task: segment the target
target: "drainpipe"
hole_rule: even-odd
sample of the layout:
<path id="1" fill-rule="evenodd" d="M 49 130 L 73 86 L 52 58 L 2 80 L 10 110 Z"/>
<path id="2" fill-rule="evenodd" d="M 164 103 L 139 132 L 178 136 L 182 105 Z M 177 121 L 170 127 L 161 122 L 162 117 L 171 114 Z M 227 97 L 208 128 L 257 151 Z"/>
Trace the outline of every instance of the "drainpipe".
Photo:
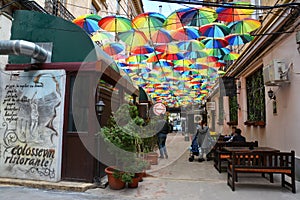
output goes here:
<path id="1" fill-rule="evenodd" d="M 19 55 L 28 56 L 33 58 L 39 62 L 44 63 L 47 59 L 47 57 L 51 54 L 48 51 L 36 44 L 35 43 L 22 40 L 3 40 L 1 41 L 0 42 L 0 55 Z"/>

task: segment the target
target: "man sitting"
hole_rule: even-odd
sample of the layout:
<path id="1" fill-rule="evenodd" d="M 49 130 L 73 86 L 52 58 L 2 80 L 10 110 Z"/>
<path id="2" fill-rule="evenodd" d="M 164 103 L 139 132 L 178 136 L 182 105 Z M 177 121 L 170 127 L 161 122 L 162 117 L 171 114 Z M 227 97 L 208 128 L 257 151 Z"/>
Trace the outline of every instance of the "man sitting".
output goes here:
<path id="1" fill-rule="evenodd" d="M 245 137 L 241 135 L 241 129 L 237 128 L 236 127 L 235 134 L 232 139 L 232 141 L 246 142 L 246 141 Z"/>

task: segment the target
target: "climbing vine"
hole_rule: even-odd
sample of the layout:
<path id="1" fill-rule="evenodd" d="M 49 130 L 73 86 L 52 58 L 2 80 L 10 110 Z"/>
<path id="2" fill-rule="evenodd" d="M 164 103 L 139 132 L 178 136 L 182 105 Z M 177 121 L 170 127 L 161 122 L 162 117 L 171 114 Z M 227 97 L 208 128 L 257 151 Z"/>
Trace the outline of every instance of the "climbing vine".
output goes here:
<path id="1" fill-rule="evenodd" d="M 246 79 L 247 99 L 248 117 L 248 121 L 265 121 L 265 91 L 263 79 L 263 72 L 262 68 L 261 68 L 253 74 Z"/>

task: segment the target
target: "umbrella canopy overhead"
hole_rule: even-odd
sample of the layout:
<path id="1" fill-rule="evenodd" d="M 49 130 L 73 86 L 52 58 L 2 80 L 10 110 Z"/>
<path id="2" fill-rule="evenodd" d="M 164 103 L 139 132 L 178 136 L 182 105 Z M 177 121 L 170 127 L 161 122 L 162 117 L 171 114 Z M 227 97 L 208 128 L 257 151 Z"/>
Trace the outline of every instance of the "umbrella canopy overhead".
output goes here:
<path id="1" fill-rule="evenodd" d="M 228 64 L 234 62 L 239 58 L 239 54 L 234 52 L 240 49 L 239 45 L 243 45 L 252 41 L 254 37 L 249 34 L 249 33 L 258 29 L 261 25 L 259 21 L 249 18 L 254 10 L 249 3 L 239 2 L 225 4 L 221 7 L 215 10 L 210 8 L 200 7 L 195 8 L 191 7 L 183 8 L 173 12 L 167 17 L 162 14 L 154 12 L 149 12 L 138 15 L 131 20 L 121 16 L 114 15 L 101 18 L 91 19 L 98 25 L 97 32 L 92 32 L 91 36 L 92 40 L 97 42 L 108 55 L 115 59 L 117 66 L 129 75 L 136 84 L 144 88 L 155 101 L 162 102 L 170 106 L 182 106 L 194 103 L 201 102 L 210 91 L 217 78 L 223 74 Z M 239 9 L 231 7 L 229 5 L 238 6 Z M 115 42 L 111 42 L 112 37 L 115 37 Z M 86 20 L 87 16 L 81 18 Z"/>

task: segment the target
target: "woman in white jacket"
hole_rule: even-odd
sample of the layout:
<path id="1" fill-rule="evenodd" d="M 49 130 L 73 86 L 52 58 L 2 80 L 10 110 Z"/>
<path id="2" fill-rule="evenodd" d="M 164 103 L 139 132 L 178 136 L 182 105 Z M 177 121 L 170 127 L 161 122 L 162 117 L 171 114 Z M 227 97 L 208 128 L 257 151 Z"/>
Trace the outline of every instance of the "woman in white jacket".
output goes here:
<path id="1" fill-rule="evenodd" d="M 200 146 L 199 159 L 198 161 L 201 162 L 205 160 L 203 157 L 204 153 L 205 153 L 207 157 L 207 155 L 210 149 L 210 140 L 209 142 L 210 132 L 209 127 L 208 127 L 206 122 L 202 120 L 202 122 L 201 120 L 198 126 L 197 124 L 197 129 L 198 139 L 197 137 L 199 148 Z"/>

